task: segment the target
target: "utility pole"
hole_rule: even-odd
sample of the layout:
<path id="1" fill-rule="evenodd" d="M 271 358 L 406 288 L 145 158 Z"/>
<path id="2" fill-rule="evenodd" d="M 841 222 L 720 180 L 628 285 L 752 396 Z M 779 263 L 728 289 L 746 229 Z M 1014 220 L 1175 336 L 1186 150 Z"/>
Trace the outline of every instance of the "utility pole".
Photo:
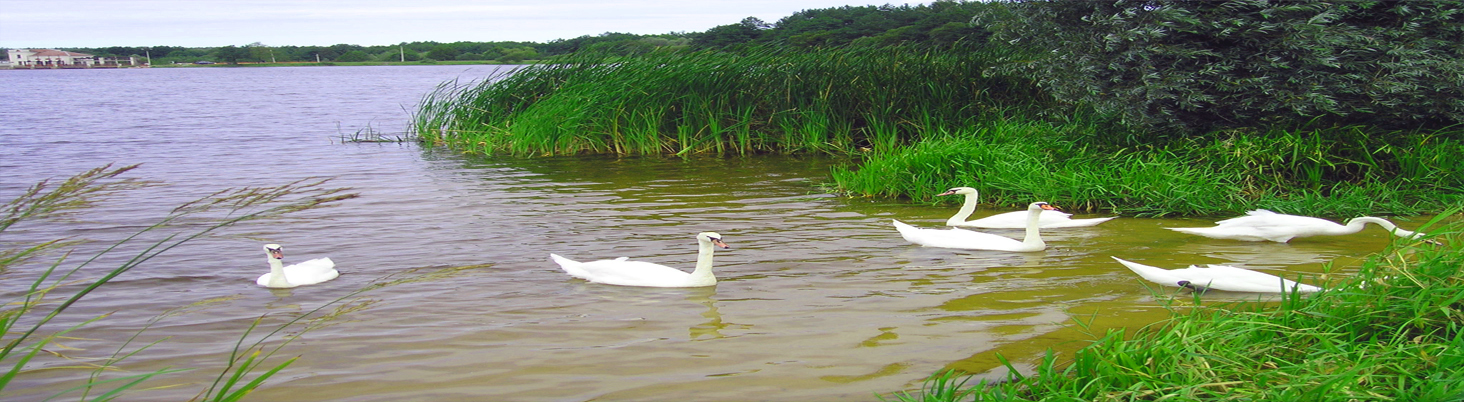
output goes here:
<path id="1" fill-rule="evenodd" d="M 400 58 L 401 62 L 405 62 L 404 53 L 404 49 L 403 47 L 399 45 Z"/>

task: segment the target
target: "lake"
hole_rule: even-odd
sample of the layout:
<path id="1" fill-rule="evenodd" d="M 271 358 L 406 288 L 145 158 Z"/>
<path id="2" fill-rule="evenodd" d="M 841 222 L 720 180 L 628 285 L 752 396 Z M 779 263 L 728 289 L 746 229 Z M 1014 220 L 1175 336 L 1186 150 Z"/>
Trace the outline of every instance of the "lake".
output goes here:
<path id="1" fill-rule="evenodd" d="M 838 158 L 800 156 L 660 158 L 562 157 L 526 159 L 475 156 L 411 143 L 343 142 L 360 131 L 405 136 L 410 113 L 421 97 L 443 82 L 481 80 L 503 67 L 485 65 L 0 71 L 0 82 L 11 96 L 0 113 L 0 196 L 8 201 L 39 180 L 65 177 L 106 164 L 143 164 L 126 176 L 164 183 L 110 199 L 68 220 L 34 223 L 0 234 L 7 245 L 65 237 L 91 239 L 62 268 L 164 217 L 174 207 L 220 190 L 245 186 L 272 186 L 312 177 L 333 177 L 329 185 L 353 188 L 361 197 L 293 218 L 251 223 L 179 247 L 130 271 L 68 310 L 67 323 L 112 313 L 62 342 L 69 357 L 103 358 L 162 314 L 132 345 L 160 342 L 120 365 L 130 373 L 167 367 L 199 369 L 153 379 L 123 400 L 187 400 L 213 381 L 239 337 L 258 318 L 267 330 L 395 273 L 469 267 L 369 291 L 352 300 L 360 307 L 304 333 L 272 359 L 301 358 L 245 400 L 418 401 L 467 400 L 542 401 L 631 400 L 877 401 L 875 394 L 913 388 L 937 369 L 954 368 L 1000 379 L 999 354 L 1026 370 L 1049 348 L 1068 351 L 1091 339 L 1073 320 L 1092 321 L 1092 331 L 1147 325 L 1168 316 L 1163 306 L 1173 289 L 1152 290 L 1109 256 L 1168 268 L 1223 262 L 1325 285 L 1324 271 L 1343 276 L 1363 257 L 1386 247 L 1390 235 L 1373 227 L 1351 236 L 1301 239 L 1285 244 L 1212 240 L 1168 231 L 1165 227 L 1208 226 L 1216 219 L 1116 219 L 1098 226 L 1044 231 L 1049 249 L 1033 253 L 962 251 L 921 247 L 904 242 L 889 221 L 939 228 L 956 207 L 830 195 L 821 187 Z M 691 270 L 700 231 L 717 231 L 732 248 L 715 254 L 719 285 L 706 288 L 639 288 L 595 284 L 568 277 L 548 257 L 549 252 L 584 261 L 625 256 Z M 322 284 L 278 291 L 259 287 L 253 281 L 268 270 L 260 244 L 283 244 L 286 264 L 329 256 L 342 276 Z M 88 370 L 56 369 L 24 373 L 0 400 L 29 401 L 75 386 Z M 0 275 L 0 288 L 11 302 L 45 266 L 35 263 Z M 86 272 L 113 268 L 141 249 L 130 245 Z M 35 369 L 77 364 L 43 355 Z M 1206 300 L 1247 300 L 1257 296 L 1214 292 Z M 995 230 L 999 234 L 1020 238 L 1020 230 Z M 1422 222 L 1394 220 L 1410 230 Z"/>

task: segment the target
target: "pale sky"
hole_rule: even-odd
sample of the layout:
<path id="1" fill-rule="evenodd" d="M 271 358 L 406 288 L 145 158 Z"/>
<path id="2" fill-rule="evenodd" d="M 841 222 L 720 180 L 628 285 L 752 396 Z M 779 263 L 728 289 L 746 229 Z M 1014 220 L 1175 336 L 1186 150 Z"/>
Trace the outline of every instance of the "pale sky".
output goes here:
<path id="1" fill-rule="evenodd" d="M 211 47 L 259 42 L 269 46 L 389 45 L 417 41 L 455 42 L 460 41 L 486 42 L 503 41 L 545 42 L 611 32 L 646 34 L 704 31 L 716 26 L 736 23 L 749 16 L 771 23 L 798 11 L 846 6 L 925 4 L 930 2 L 869 2 L 865 0 L 379 0 L 0 0 L 0 48 L 52 48 L 63 47 L 156 46 Z"/>

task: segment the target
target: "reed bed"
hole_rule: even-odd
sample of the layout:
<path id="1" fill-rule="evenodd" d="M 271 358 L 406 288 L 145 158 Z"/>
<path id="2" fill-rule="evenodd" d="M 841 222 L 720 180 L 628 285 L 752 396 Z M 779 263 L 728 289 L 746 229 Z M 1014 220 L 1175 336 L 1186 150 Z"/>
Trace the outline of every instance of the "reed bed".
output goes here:
<path id="1" fill-rule="evenodd" d="M 990 116 L 1028 107 L 1039 91 L 1027 81 L 982 74 L 998 55 L 970 52 L 941 52 L 905 47 L 884 48 L 798 49 L 758 48 L 736 53 L 712 52 L 668 52 L 633 58 L 611 58 L 581 53 L 553 64 L 535 65 L 473 83 L 446 83 L 425 97 L 414 119 L 414 130 L 424 141 L 484 154 L 539 155 L 586 154 L 658 155 L 780 153 L 818 152 L 842 154 L 862 149 L 888 150 L 920 140 L 927 131 L 968 126 Z"/>
<path id="2" fill-rule="evenodd" d="M 932 196 L 952 186 L 978 187 L 986 204 L 1016 208 L 1039 198 L 1076 211 L 1102 210 L 1138 216 L 1217 215 L 1258 208 L 1308 215 L 1343 216 L 1432 213 L 1464 202 L 1464 164 L 1455 155 L 1464 155 L 1458 132 L 1395 133 L 1391 136 L 1379 136 L 1357 127 L 1310 130 L 1277 130 L 1261 133 L 1218 133 L 1214 136 L 1179 139 L 1153 145 L 1120 147 L 1095 145 L 1077 140 L 1091 136 L 1092 125 L 1047 123 L 1028 120 L 998 120 L 888 152 L 868 154 L 858 166 L 837 167 L 831 172 L 836 191 L 863 196 L 904 197 L 923 202 L 960 202 Z"/>
<path id="3" fill-rule="evenodd" d="M 1313 295 L 1285 295 L 1279 303 L 1206 303 L 1201 295 L 1176 295 L 1168 306 L 1172 318 L 1137 330 L 1113 329 L 1071 355 L 1061 357 L 1049 352 L 1031 375 L 1012 372 L 1004 381 L 970 384 L 957 373 L 945 372 L 931 378 L 921 390 L 892 393 L 890 399 L 909 401 L 1150 401 L 1246 400 L 1257 401 L 1457 401 L 1464 398 L 1464 279 L 1458 274 L 1464 263 L 1464 247 L 1460 247 L 1459 225 L 1435 226 L 1437 221 L 1429 223 L 1443 245 L 1403 239 L 1365 263 L 1358 272 Z"/>

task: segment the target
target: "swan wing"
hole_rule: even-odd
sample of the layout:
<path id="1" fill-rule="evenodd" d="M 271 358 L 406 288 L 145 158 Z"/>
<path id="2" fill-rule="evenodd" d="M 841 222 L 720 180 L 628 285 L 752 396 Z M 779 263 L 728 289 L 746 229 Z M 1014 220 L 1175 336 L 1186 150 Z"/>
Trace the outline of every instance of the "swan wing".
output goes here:
<path id="1" fill-rule="evenodd" d="M 1211 265 L 1207 267 L 1191 266 L 1187 268 L 1168 270 L 1111 257 L 1146 279 L 1165 286 L 1180 287 L 1179 282 L 1184 281 L 1211 289 L 1236 292 L 1275 293 L 1289 292 L 1294 288 L 1300 292 L 1313 292 L 1321 290 L 1319 287 L 1303 284 L 1265 273 L 1235 267 L 1220 265 Z"/>
<path id="2" fill-rule="evenodd" d="M 1256 271 L 1223 265 L 1211 265 L 1207 267 L 1193 267 L 1184 269 L 1197 279 L 1207 279 L 1210 288 L 1214 289 L 1239 292 L 1278 293 L 1288 292 L 1294 288 L 1300 292 L 1314 292 L 1322 289 L 1312 285 L 1303 284 L 1277 276 Z M 1196 280 L 1190 280 L 1194 283 L 1199 284 L 1208 283 Z"/>
<path id="3" fill-rule="evenodd" d="M 339 273 L 335 268 L 335 263 L 329 258 L 318 258 L 287 266 L 283 268 L 286 279 L 291 285 L 308 285 L 320 283 L 334 279 L 338 277 Z"/>
<path id="4" fill-rule="evenodd" d="M 664 265 L 646 262 L 616 259 L 617 260 L 602 260 L 587 262 L 580 264 L 579 269 L 583 276 L 578 277 L 593 282 L 615 285 L 632 286 L 667 287 L 678 287 L 687 286 L 691 277 L 689 273 Z"/>
<path id="5" fill-rule="evenodd" d="M 913 243 L 929 247 L 983 250 L 996 250 L 1000 251 L 1024 249 L 1024 243 L 1008 237 L 956 228 L 946 229 L 933 229 L 917 228 L 894 219 L 893 223 L 904 239 Z"/>
<path id="6" fill-rule="evenodd" d="M 1025 229 L 1029 212 L 1024 210 L 1001 213 L 974 220 L 966 221 L 957 226 L 995 229 Z M 1103 222 L 1099 221 L 1083 225 L 1071 225 L 1070 214 L 1052 210 L 1043 210 L 1039 216 L 1039 228 L 1089 226 Z M 1104 220 L 1113 218 L 1100 218 Z"/>

